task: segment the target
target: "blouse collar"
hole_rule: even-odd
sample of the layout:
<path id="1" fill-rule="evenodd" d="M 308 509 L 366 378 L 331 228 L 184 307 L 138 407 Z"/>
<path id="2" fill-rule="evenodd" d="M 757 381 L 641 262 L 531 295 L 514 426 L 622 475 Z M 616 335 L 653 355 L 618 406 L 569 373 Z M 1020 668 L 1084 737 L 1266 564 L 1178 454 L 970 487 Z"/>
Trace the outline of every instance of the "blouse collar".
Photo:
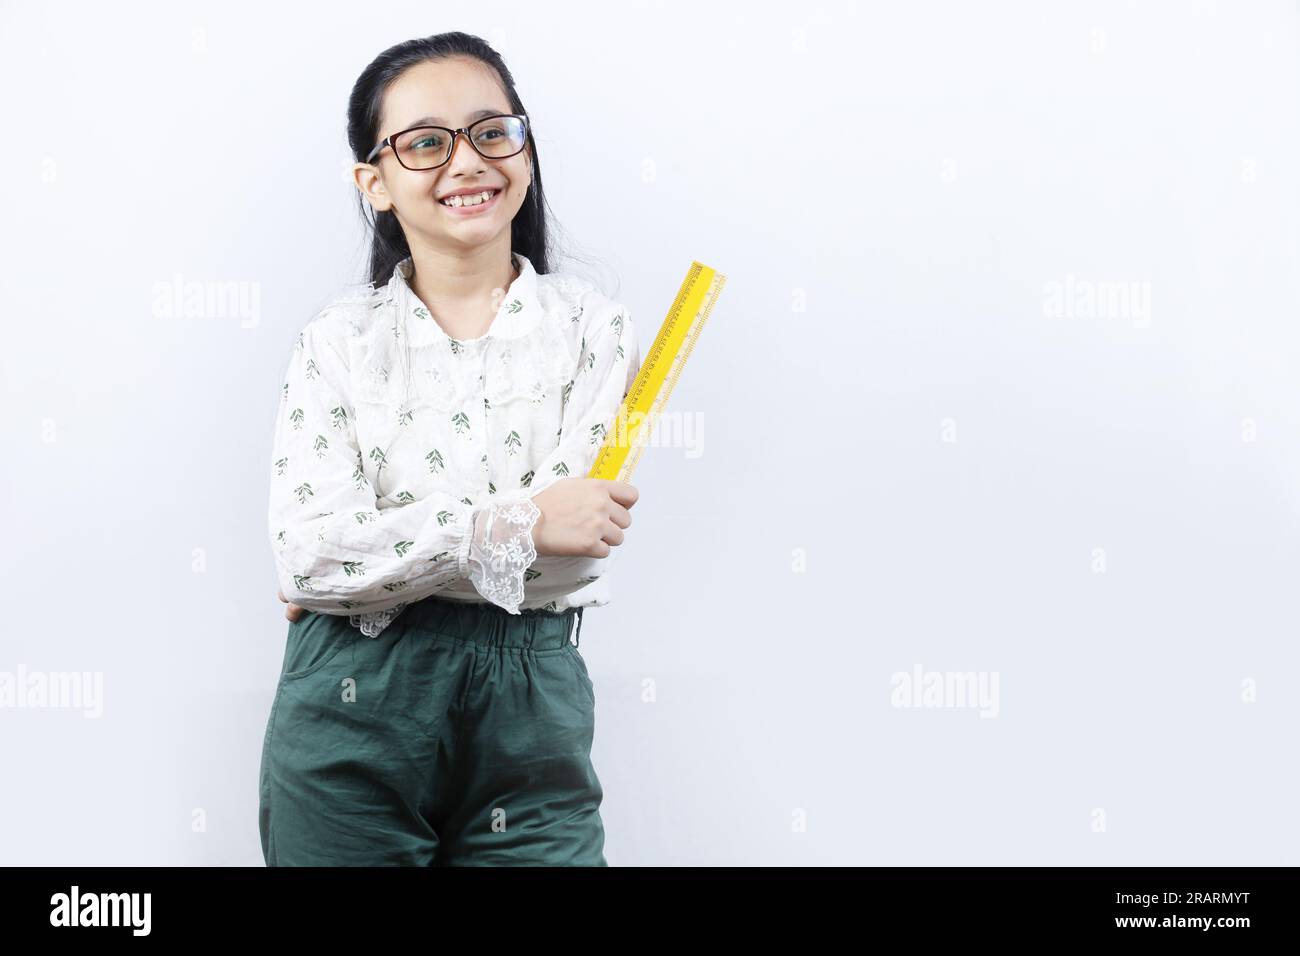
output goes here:
<path id="1" fill-rule="evenodd" d="M 511 283 L 488 330 L 478 339 L 454 340 L 444 331 L 408 283 L 414 263 L 410 256 L 397 263 L 388 286 L 391 300 L 396 306 L 409 333 L 412 344 L 429 344 L 440 341 L 456 343 L 455 352 L 462 347 L 474 348 L 491 340 L 509 340 L 519 338 L 532 332 L 539 324 L 543 311 L 538 296 L 538 277 L 530 260 L 522 254 L 512 253 L 519 268 L 519 275 Z"/>

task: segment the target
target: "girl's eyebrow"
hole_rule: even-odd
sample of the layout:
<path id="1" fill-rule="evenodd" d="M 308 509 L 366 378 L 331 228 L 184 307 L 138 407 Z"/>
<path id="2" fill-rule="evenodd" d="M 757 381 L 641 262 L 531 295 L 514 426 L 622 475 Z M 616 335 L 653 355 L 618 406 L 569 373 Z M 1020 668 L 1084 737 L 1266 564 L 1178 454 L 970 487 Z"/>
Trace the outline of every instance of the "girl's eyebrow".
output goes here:
<path id="1" fill-rule="evenodd" d="M 423 125 L 435 125 L 446 126 L 448 122 L 444 119 L 436 116 L 424 116 L 407 124 L 407 128 Z M 505 111 L 495 108 L 483 108 L 474 112 L 469 115 L 468 120 L 471 121 L 488 116 L 495 115 L 501 115 L 510 111 Z"/>

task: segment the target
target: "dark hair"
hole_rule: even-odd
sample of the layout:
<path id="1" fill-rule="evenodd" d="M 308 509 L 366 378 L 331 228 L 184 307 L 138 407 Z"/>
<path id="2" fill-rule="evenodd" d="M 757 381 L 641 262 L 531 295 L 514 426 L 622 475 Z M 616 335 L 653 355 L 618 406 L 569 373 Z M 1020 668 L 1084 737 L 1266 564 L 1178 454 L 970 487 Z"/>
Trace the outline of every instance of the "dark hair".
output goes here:
<path id="1" fill-rule="evenodd" d="M 460 32 L 447 32 L 428 37 L 409 40 L 384 50 L 364 69 L 352 88 L 348 103 L 347 132 L 349 146 L 356 160 L 362 163 L 381 137 L 378 128 L 384 92 L 406 69 L 421 62 L 457 56 L 473 57 L 494 70 L 500 78 L 513 113 L 528 113 L 516 91 L 511 73 L 498 53 L 480 37 Z M 538 274 L 549 273 L 550 242 L 541 168 L 530 122 L 526 148 L 532 157 L 532 182 L 511 227 L 511 251 L 527 257 Z M 358 192 L 362 217 L 370 228 L 372 236 L 369 269 L 369 280 L 378 287 L 388 282 L 397 263 L 412 254 L 400 224 L 393 212 L 375 212 L 373 222 L 366 212 L 373 209 L 362 193 Z"/>

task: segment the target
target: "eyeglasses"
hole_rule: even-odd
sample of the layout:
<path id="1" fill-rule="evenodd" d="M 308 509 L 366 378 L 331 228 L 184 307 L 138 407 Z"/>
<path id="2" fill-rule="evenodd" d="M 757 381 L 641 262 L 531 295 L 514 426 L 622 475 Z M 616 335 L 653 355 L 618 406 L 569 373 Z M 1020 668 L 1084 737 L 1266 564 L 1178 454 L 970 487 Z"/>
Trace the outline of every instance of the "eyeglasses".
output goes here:
<path id="1" fill-rule="evenodd" d="M 501 114 L 482 118 L 466 128 L 452 129 L 436 126 L 417 126 L 388 136 L 375 147 L 366 159 L 367 164 L 386 146 L 392 147 L 394 154 L 402 166 L 413 171 L 427 170 L 439 167 L 450 160 L 457 135 L 463 134 L 478 153 L 485 158 L 495 160 L 512 157 L 522 151 L 526 143 L 528 128 L 528 119 L 526 115 Z"/>

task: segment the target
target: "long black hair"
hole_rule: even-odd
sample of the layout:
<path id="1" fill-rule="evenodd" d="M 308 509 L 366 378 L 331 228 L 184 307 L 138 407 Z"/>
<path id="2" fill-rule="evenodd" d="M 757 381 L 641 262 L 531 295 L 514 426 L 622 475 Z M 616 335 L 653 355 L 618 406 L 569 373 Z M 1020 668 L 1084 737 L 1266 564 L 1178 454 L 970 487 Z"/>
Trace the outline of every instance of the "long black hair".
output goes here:
<path id="1" fill-rule="evenodd" d="M 349 146 L 357 162 L 363 162 L 380 138 L 378 126 L 385 90 L 408 68 L 420 62 L 463 56 L 475 58 L 495 70 L 501 80 L 513 113 L 527 114 L 505 61 L 488 43 L 476 36 L 461 32 L 447 32 L 398 44 L 382 52 L 365 68 L 353 86 L 348 102 L 347 131 Z M 511 252 L 528 257 L 538 275 L 550 272 L 550 241 L 541 167 L 530 122 L 526 148 L 532 156 L 532 182 L 511 227 Z M 378 287 L 388 282 L 397 263 L 411 255 L 409 245 L 394 212 L 374 212 L 373 222 L 367 211 L 374 209 L 358 190 L 361 215 L 372 233 L 369 280 Z"/>

